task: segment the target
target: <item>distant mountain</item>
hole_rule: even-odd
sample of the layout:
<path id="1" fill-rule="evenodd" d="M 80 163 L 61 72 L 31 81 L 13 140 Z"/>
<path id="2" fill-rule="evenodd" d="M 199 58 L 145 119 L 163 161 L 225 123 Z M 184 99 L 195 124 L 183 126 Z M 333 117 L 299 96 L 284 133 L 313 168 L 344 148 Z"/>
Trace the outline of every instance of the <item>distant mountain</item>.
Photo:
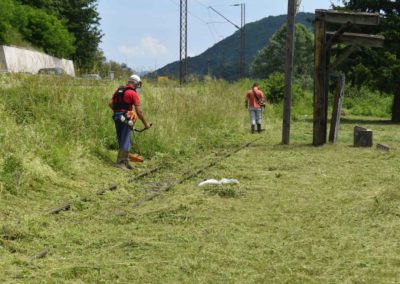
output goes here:
<path id="1" fill-rule="evenodd" d="M 240 32 L 236 31 L 235 33 L 217 43 L 198 56 L 188 58 L 188 74 L 203 76 L 209 74 L 217 78 L 222 78 L 228 80 L 234 80 L 238 78 L 239 72 L 239 60 L 240 38 Z M 259 50 L 265 46 L 271 37 L 281 26 L 287 22 L 287 15 L 281 15 L 279 16 L 270 16 L 255 22 L 249 23 L 245 25 L 245 54 L 247 70 Z M 167 76 L 179 78 L 179 60 L 165 66 L 147 75 L 152 76 Z M 314 13 L 299 13 L 296 18 L 296 23 L 301 23 L 312 30 L 312 22 L 314 19 Z"/>

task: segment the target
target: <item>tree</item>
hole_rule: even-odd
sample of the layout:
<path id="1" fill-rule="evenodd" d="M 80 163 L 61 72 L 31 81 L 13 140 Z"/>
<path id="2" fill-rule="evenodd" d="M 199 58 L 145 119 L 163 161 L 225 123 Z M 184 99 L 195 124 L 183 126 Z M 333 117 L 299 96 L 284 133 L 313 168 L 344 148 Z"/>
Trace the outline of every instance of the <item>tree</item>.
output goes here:
<path id="1" fill-rule="evenodd" d="M 74 41 L 74 37 L 67 29 L 60 20 L 58 20 L 55 16 L 47 14 L 47 13 L 41 10 L 32 8 L 21 4 L 17 9 L 18 13 L 16 13 L 18 21 L 19 29 L 23 37 L 30 42 L 35 45 L 42 48 L 47 53 L 60 57 L 68 57 L 75 52 Z"/>
<path id="2" fill-rule="evenodd" d="M 73 33 L 76 39 L 76 52 L 73 57 L 73 58 L 81 68 L 88 71 L 94 67 L 102 59 L 98 57 L 98 47 L 102 37 L 101 29 L 99 29 L 100 19 L 97 9 L 97 0 L 63 0 L 63 9 L 60 11 L 62 16 L 68 19 L 67 26 L 69 31 Z"/>
<path id="3" fill-rule="evenodd" d="M 368 33 L 382 34 L 385 38 L 385 43 L 383 49 L 371 49 L 367 48 L 360 52 L 352 55 L 346 63 L 342 65 L 343 70 L 351 82 L 358 84 L 365 84 L 370 86 L 383 92 L 393 93 L 394 97 L 392 111 L 392 121 L 400 122 L 400 84 L 398 78 L 400 70 L 400 0 L 388 1 L 390 0 L 343 0 L 344 8 L 348 10 L 363 12 L 379 13 L 381 17 L 380 24 L 375 28 L 368 27 Z M 360 70 L 369 70 L 369 75 L 360 82 L 361 76 L 359 76 Z"/>
<path id="4" fill-rule="evenodd" d="M 7 44 L 9 40 L 9 36 L 8 35 L 10 30 L 12 26 L 12 21 L 14 13 L 15 6 L 11 0 L 2 0 L 0 3 L 0 44 Z"/>
<path id="5" fill-rule="evenodd" d="M 97 0 L 19 0 L 21 3 L 41 9 L 64 20 L 68 31 L 74 35 L 75 39 L 75 51 L 72 55 L 72 59 L 76 62 L 81 69 L 88 71 L 101 63 L 101 56 L 99 56 L 98 47 L 103 35 L 99 27 L 100 23 L 99 13 L 97 11 Z"/>
<path id="6" fill-rule="evenodd" d="M 275 72 L 280 72 L 284 73 L 285 63 L 285 57 L 286 55 L 285 50 L 287 29 L 287 25 L 283 25 L 277 32 L 275 32 L 265 47 L 261 49 L 251 65 L 251 73 L 255 76 L 261 78 L 266 78 L 271 74 Z M 303 24 L 296 24 L 295 58 L 294 59 L 294 76 L 311 75 L 313 63 L 313 35 Z"/>

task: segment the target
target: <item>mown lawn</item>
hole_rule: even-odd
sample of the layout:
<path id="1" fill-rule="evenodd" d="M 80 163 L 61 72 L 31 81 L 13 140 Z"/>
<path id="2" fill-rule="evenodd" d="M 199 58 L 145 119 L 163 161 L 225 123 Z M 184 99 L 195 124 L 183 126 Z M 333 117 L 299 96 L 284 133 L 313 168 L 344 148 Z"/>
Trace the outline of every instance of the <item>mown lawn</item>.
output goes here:
<path id="1" fill-rule="evenodd" d="M 92 170 L 84 173 L 86 182 L 80 183 L 79 173 L 74 180 L 59 181 L 63 190 L 28 193 L 21 205 L 13 196 L 1 202 L 9 202 L 15 206 L 2 205 L 0 233 L 0 282 L 5 283 L 275 283 L 397 283 L 400 276 L 399 220 L 400 216 L 400 141 L 399 126 L 375 118 L 347 117 L 342 124 L 338 145 L 311 146 L 312 122 L 306 119 L 292 124 L 291 145 L 280 145 L 280 120 L 270 121 L 266 132 L 261 135 L 244 134 L 247 142 L 259 137 L 256 142 L 205 171 L 151 200 L 142 202 L 136 209 L 132 205 L 157 191 L 167 183 L 175 184 L 184 174 L 203 167 L 222 156 L 220 152 L 206 153 L 184 164 L 168 164 L 155 174 L 132 183 L 126 183 L 132 175 L 120 172 L 101 160 L 93 162 Z M 388 153 L 374 148 L 352 148 L 353 126 L 357 124 L 371 128 L 374 132 L 374 143 L 384 143 L 392 147 Z M 198 182 L 210 178 L 234 178 L 239 180 L 240 185 L 231 185 L 198 187 Z M 68 200 L 72 205 L 70 210 L 54 215 L 48 214 L 49 210 Z M 118 183 L 118 190 L 96 195 L 98 189 L 108 185 L 110 181 Z M 157 165 L 152 161 L 148 161 L 134 170 L 134 175 Z M 45 257 L 34 259 L 35 254 L 45 249 L 49 252 Z"/>

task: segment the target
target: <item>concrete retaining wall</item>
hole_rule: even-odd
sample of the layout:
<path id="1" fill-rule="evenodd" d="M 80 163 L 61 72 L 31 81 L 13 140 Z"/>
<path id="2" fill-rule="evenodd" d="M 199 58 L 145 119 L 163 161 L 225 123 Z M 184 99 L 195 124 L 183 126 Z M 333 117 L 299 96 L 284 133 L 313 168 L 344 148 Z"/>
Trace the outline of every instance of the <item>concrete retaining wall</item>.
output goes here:
<path id="1" fill-rule="evenodd" d="M 63 68 L 68 75 L 75 76 L 75 72 L 74 68 L 73 61 L 54 57 L 48 55 L 44 53 L 27 49 L 9 46 L 0 46 L 0 71 L 17 72 L 26 72 L 34 74 L 38 73 L 39 69 L 44 68 L 51 68 L 58 67 Z"/>

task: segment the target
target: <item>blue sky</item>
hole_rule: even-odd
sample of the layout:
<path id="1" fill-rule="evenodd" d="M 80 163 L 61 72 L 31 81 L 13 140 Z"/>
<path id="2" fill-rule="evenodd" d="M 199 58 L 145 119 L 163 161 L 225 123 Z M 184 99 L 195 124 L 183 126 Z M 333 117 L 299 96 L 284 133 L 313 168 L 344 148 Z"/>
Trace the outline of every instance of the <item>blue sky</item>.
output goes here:
<path id="1" fill-rule="evenodd" d="M 98 0 L 98 9 L 101 19 L 101 28 L 104 34 L 100 47 L 103 51 L 108 60 L 113 60 L 121 63 L 125 63 L 136 71 L 143 71 L 154 70 L 179 59 L 180 14 L 180 0 Z M 253 22 L 269 16 L 287 14 L 287 0 L 188 0 L 188 56 L 194 56 L 200 54 L 213 45 L 236 31 L 235 27 L 209 8 L 211 6 L 232 22 L 239 26 L 241 21 L 241 7 L 232 5 L 244 3 L 246 11 L 246 23 Z M 339 0 L 302 0 L 299 10 L 306 12 L 313 12 L 317 9 L 330 9 L 331 3 L 338 4 Z"/>

